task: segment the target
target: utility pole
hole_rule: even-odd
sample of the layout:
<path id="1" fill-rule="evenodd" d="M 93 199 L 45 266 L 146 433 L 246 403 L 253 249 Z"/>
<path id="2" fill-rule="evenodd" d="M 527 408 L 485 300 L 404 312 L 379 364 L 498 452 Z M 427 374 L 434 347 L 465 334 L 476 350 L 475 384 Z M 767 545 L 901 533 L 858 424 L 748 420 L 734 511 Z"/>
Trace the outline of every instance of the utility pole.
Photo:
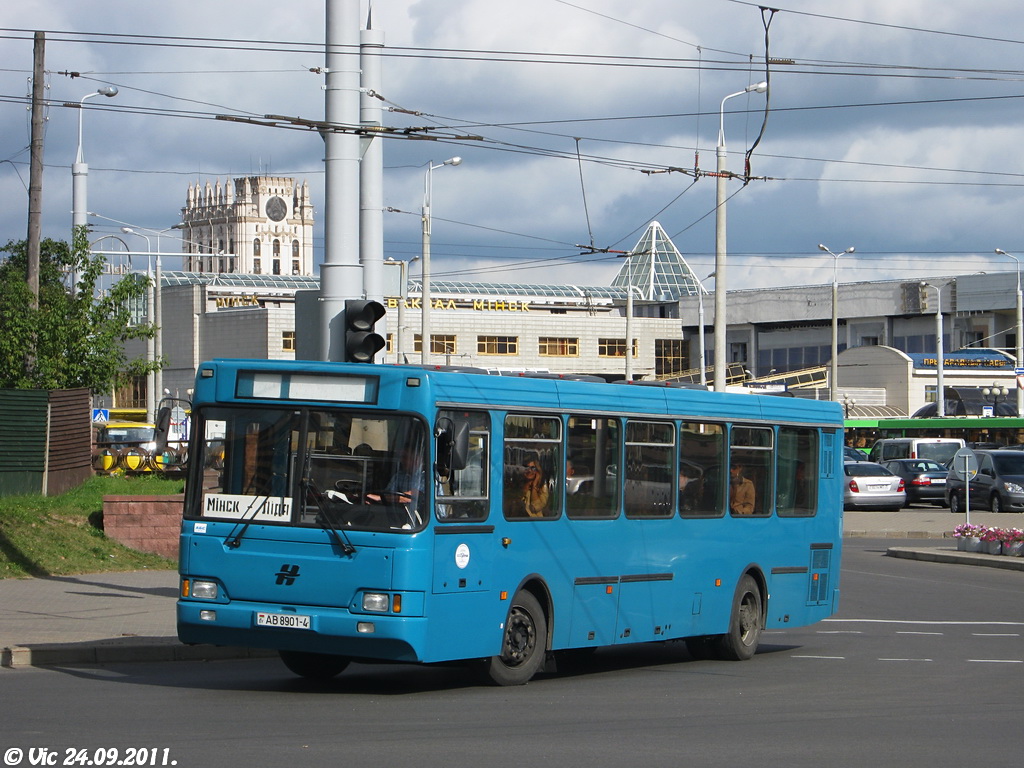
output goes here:
<path id="1" fill-rule="evenodd" d="M 34 36 L 31 116 L 30 171 L 27 244 L 27 283 L 32 295 L 32 309 L 38 308 L 42 202 L 44 127 L 44 68 L 45 36 L 43 32 L 36 32 Z"/>

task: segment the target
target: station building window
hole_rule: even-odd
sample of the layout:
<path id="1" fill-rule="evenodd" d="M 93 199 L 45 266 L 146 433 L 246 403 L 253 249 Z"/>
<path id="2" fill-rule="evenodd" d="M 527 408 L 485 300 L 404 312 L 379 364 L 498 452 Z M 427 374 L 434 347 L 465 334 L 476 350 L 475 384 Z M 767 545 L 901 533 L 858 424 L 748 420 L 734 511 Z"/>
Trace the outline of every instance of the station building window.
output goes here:
<path id="1" fill-rule="evenodd" d="M 518 337 L 514 336 L 482 336 L 477 336 L 477 353 L 483 355 L 492 355 L 513 356 L 518 355 Z"/>
<path id="2" fill-rule="evenodd" d="M 540 356 L 579 357 L 579 338 L 548 337 L 539 337 L 538 350 Z"/>

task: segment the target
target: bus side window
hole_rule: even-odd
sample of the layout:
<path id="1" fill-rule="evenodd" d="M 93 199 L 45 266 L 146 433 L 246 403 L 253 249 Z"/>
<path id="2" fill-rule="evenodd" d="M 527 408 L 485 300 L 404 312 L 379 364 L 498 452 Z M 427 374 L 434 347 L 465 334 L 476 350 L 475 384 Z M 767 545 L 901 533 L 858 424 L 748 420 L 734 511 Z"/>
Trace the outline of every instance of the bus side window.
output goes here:
<path id="1" fill-rule="evenodd" d="M 771 429 L 757 427 L 733 426 L 730 432 L 729 483 L 729 510 L 733 516 L 768 516 L 772 513 L 774 495 L 772 490 L 774 447 L 774 435 Z"/>
<path id="2" fill-rule="evenodd" d="M 620 430 L 618 421 L 613 418 L 573 414 L 568 417 L 566 435 L 568 458 L 566 465 L 566 494 L 567 514 L 572 518 L 608 518 L 617 516 L 619 511 Z"/>
<path id="3" fill-rule="evenodd" d="M 626 471 L 624 487 L 624 504 L 627 517 L 670 517 L 673 513 L 672 495 L 675 485 L 673 481 L 674 447 L 674 426 L 669 423 L 628 420 L 626 426 Z"/>
<path id="4" fill-rule="evenodd" d="M 818 430 L 807 428 L 780 427 L 778 436 L 776 509 L 779 516 L 814 516 L 817 508 L 817 483 L 819 472 L 818 461 L 820 450 Z"/>
<path id="5" fill-rule="evenodd" d="M 723 509 L 723 488 L 725 480 L 725 430 L 721 424 L 698 422 L 683 422 L 680 427 L 680 455 L 678 477 L 678 503 L 681 517 L 720 517 Z"/>
<path id="6" fill-rule="evenodd" d="M 561 486 L 564 470 L 561 454 L 561 420 L 556 418 L 510 414 L 506 416 L 503 474 L 503 511 L 509 519 L 556 518 L 560 510 Z"/>

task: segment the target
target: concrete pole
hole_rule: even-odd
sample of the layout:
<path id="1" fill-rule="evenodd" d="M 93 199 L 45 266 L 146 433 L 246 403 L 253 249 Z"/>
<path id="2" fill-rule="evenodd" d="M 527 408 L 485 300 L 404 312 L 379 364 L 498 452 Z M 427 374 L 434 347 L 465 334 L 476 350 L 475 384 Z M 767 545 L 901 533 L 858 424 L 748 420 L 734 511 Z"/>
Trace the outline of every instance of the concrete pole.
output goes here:
<path id="1" fill-rule="evenodd" d="M 716 280 L 715 297 L 713 368 L 714 391 L 721 392 L 726 390 L 726 335 L 727 327 L 726 304 L 727 281 L 726 262 L 726 147 L 724 141 L 724 132 L 720 131 L 717 151 L 715 269 Z"/>
<path id="2" fill-rule="evenodd" d="M 428 162 L 424 185 L 424 195 L 421 213 L 422 232 L 421 237 L 421 365 L 429 365 L 431 326 L 430 325 L 430 306 L 431 300 L 430 285 L 431 221 L 430 204 L 433 164 Z"/>
<path id="3" fill-rule="evenodd" d="M 836 401 L 838 392 L 838 285 L 837 278 L 834 276 L 832 287 L 831 348 L 830 375 L 829 387 L 830 391 L 830 400 Z"/>
<path id="4" fill-rule="evenodd" d="M 1016 295 L 1016 367 L 1022 367 L 1024 359 L 1024 299 L 1020 279 L 1020 273 L 1018 264 Z M 1024 413 L 1024 390 L 1017 382 L 1015 378 L 1017 417 Z"/>
<path id="5" fill-rule="evenodd" d="M 38 307 L 40 269 L 43 163 L 43 158 L 45 123 L 45 85 L 44 80 L 45 36 L 43 32 L 34 32 L 31 120 L 30 153 L 30 171 L 27 238 L 27 268 L 26 281 L 32 296 L 32 308 Z M 34 349 L 30 355 L 34 358 Z"/>
<path id="6" fill-rule="evenodd" d="M 627 262 L 627 287 L 625 332 L 626 336 L 625 381 L 632 381 L 633 372 L 632 338 L 633 304 L 633 290 L 631 270 L 631 253 L 626 256 Z"/>
<path id="7" fill-rule="evenodd" d="M 360 170 L 359 165 L 360 139 L 356 134 L 326 130 L 323 135 L 325 143 L 325 185 L 324 224 L 325 253 L 320 275 L 320 358 L 327 361 L 341 361 L 345 359 L 344 309 L 345 299 L 362 298 L 362 269 L 359 262 L 360 231 Z M 326 43 L 325 120 L 332 125 L 352 127 L 358 125 L 360 116 L 359 27 L 360 0 L 326 0 Z"/>
<path id="8" fill-rule="evenodd" d="M 703 287 L 699 285 L 698 296 L 698 322 L 699 344 L 699 381 L 702 386 L 706 386 L 706 361 L 705 338 L 705 328 L 704 330 L 705 319 L 703 293 Z"/>
<path id="9" fill-rule="evenodd" d="M 383 261 L 384 257 L 383 236 L 383 139 L 372 134 L 382 126 L 382 103 L 376 95 L 381 89 L 381 51 L 384 45 L 384 32 L 367 28 L 361 32 L 361 54 L 362 86 L 360 96 L 360 123 L 371 132 L 361 138 L 362 150 L 360 165 L 360 262 L 363 272 L 363 291 L 365 298 L 383 302 Z M 386 338 L 387 332 L 387 315 L 375 325 L 375 332 Z M 378 359 L 383 359 L 384 351 L 378 353 Z"/>

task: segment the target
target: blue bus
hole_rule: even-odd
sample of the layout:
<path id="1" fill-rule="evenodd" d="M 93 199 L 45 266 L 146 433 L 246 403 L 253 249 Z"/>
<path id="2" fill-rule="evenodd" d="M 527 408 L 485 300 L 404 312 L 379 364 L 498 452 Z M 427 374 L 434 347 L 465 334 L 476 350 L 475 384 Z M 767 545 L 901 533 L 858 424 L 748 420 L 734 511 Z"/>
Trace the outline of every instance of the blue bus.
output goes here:
<path id="1" fill-rule="evenodd" d="M 843 412 L 838 404 L 670 386 L 583 381 L 551 375 L 495 376 L 482 371 L 410 366 L 216 359 L 199 366 L 193 402 L 193 430 L 180 548 L 179 638 L 185 643 L 274 648 L 290 671 L 311 678 L 331 678 L 352 662 L 477 662 L 493 683 L 518 686 L 571 652 L 618 644 L 682 640 L 693 657 L 743 660 L 754 655 L 763 629 L 806 626 L 837 610 L 842 526 Z"/>

